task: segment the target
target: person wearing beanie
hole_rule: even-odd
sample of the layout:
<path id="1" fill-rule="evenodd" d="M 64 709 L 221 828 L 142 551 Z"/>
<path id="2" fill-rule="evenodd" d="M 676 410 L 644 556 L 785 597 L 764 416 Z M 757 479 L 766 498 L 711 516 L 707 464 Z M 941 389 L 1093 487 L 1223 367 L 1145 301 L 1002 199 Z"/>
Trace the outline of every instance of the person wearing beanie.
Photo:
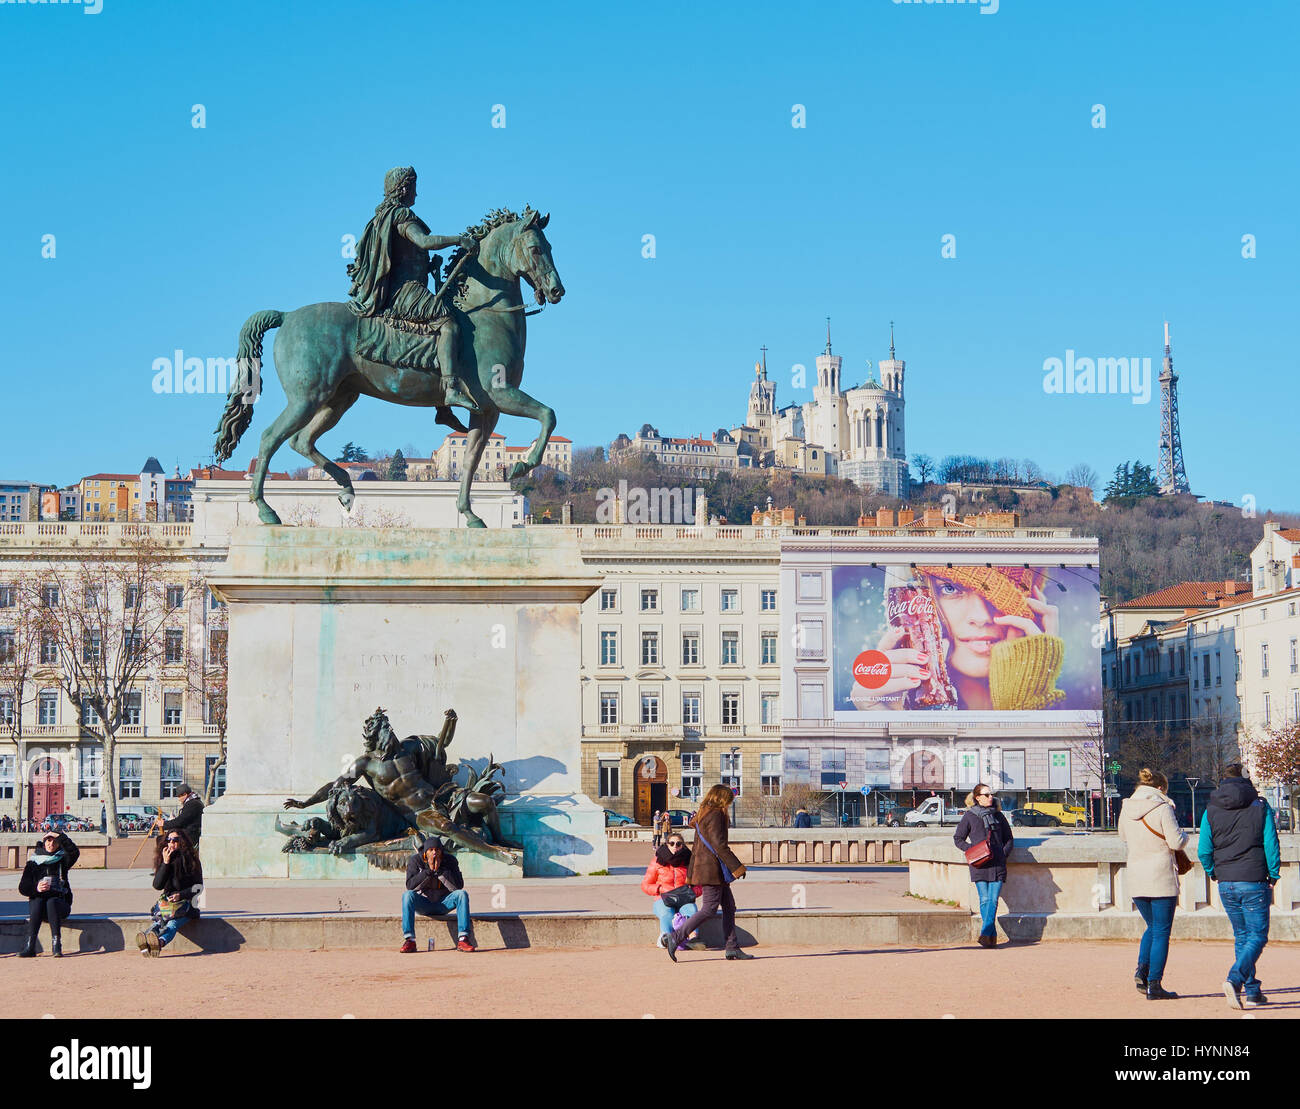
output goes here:
<path id="1" fill-rule="evenodd" d="M 1124 885 L 1146 927 L 1140 942 L 1134 984 L 1150 1000 L 1174 999 L 1178 994 L 1163 989 L 1162 980 L 1168 956 L 1169 943 L 1179 890 L 1179 877 L 1174 853 L 1181 850 L 1188 841 L 1188 835 L 1179 828 L 1174 806 L 1167 794 L 1168 782 L 1165 775 L 1144 767 L 1139 774 L 1139 784 L 1132 796 L 1124 800 L 1117 825 L 1119 838 L 1128 845 Z"/>
<path id="2" fill-rule="evenodd" d="M 408 860 L 406 872 L 406 889 L 402 902 L 402 924 L 404 940 L 399 950 L 402 954 L 417 952 L 414 921 L 416 913 L 433 917 L 455 912 L 457 921 L 457 951 L 472 952 L 477 949 L 470 939 L 470 911 L 469 898 L 458 863 L 452 854 L 444 849 L 440 839 L 430 836 Z"/>
<path id="3" fill-rule="evenodd" d="M 1280 843 L 1271 808 L 1257 793 L 1251 781 L 1243 776 L 1241 764 L 1229 764 L 1220 785 L 1211 794 L 1200 825 L 1198 856 L 1207 875 L 1218 884 L 1219 898 L 1234 930 L 1234 962 L 1223 985 L 1224 993 L 1233 1009 L 1254 1008 L 1268 1002 L 1256 973 L 1257 962 L 1268 940 L 1272 891 L 1280 877 Z"/>
<path id="4" fill-rule="evenodd" d="M 180 809 L 175 817 L 161 822 L 163 832 L 179 831 L 184 833 L 196 853 L 198 851 L 204 805 L 188 783 L 182 783 L 178 792 L 178 797 L 181 801 Z"/>
<path id="5" fill-rule="evenodd" d="M 36 940 L 42 920 L 48 920 L 51 932 L 51 954 L 56 957 L 62 956 L 61 925 L 70 913 L 72 892 L 68 879 L 68 870 L 76 863 L 80 850 L 66 834 L 54 830 L 45 833 L 26 862 L 18 887 L 21 895 L 29 899 L 28 939 L 18 957 L 32 957 L 36 955 Z"/>

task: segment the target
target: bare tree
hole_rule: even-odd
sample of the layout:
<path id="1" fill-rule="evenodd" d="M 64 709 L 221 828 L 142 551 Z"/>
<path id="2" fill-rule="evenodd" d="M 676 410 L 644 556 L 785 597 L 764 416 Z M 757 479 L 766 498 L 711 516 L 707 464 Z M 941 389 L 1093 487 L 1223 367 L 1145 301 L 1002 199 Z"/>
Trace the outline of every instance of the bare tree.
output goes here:
<path id="1" fill-rule="evenodd" d="M 918 454 L 913 456 L 911 464 L 916 473 L 919 484 L 924 485 L 929 484 L 935 476 L 936 463 L 932 456 L 925 454 Z"/>
<path id="2" fill-rule="evenodd" d="M 17 818 L 22 821 L 27 755 L 23 718 L 26 706 L 34 702 L 38 693 L 38 668 L 42 668 L 42 654 L 48 657 L 49 641 L 42 633 L 39 613 L 32 603 L 32 598 L 40 598 L 42 603 L 56 598 L 42 594 L 39 582 L 24 572 L 10 578 L 0 586 L 0 697 L 5 699 L 0 705 L 0 725 L 13 741 L 15 748 L 15 795 Z"/>
<path id="3" fill-rule="evenodd" d="M 830 797 L 830 793 L 816 788 L 805 782 L 785 782 L 779 798 L 773 799 L 778 802 L 776 809 L 782 825 L 790 824 L 798 810 L 803 809 L 809 812 L 819 811 Z"/>
<path id="4" fill-rule="evenodd" d="M 43 582 L 58 587 L 60 604 L 39 606 L 41 632 L 56 641 L 61 664 L 56 673 L 59 684 L 79 715 L 83 733 L 99 739 L 102 747 L 101 796 L 107 811 L 108 828 L 116 828 L 117 811 L 113 771 L 118 733 L 143 709 L 144 679 L 158 670 L 164 658 L 166 632 L 169 627 L 183 627 L 189 574 L 179 576 L 159 543 L 149 537 L 129 539 L 112 551 L 97 549 L 74 552 L 74 560 L 50 564 L 43 574 Z"/>
<path id="5" fill-rule="evenodd" d="M 1096 470 L 1084 462 L 1071 467 L 1065 474 L 1064 483 L 1068 485 L 1095 490 L 1099 479 Z"/>

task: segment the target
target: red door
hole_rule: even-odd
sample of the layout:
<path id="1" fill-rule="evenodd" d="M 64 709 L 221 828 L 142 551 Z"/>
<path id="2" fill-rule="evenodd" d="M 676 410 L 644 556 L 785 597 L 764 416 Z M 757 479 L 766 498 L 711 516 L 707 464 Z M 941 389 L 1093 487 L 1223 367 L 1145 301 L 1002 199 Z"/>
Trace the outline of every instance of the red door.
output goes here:
<path id="1" fill-rule="evenodd" d="M 47 758 L 41 760 L 34 765 L 31 776 L 29 788 L 29 819 L 39 824 L 48 814 L 64 812 L 64 784 L 61 766 L 56 759 Z"/>

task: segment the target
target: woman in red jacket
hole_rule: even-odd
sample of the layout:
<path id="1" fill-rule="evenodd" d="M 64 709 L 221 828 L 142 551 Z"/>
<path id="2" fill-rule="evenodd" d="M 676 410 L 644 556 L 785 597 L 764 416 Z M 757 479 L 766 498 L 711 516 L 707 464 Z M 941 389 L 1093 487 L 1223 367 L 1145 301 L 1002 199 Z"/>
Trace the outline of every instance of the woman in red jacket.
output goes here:
<path id="1" fill-rule="evenodd" d="M 656 946 L 662 947 L 671 929 L 674 915 L 680 911 L 686 919 L 695 914 L 696 906 L 693 899 L 677 910 L 664 904 L 661 895 L 686 884 L 691 852 L 685 845 L 683 835 L 677 831 L 673 831 L 665 837 L 665 842 L 655 850 L 655 854 L 648 866 L 641 887 L 646 894 L 654 898 L 652 909 L 660 924 L 660 933 L 655 942 Z"/>

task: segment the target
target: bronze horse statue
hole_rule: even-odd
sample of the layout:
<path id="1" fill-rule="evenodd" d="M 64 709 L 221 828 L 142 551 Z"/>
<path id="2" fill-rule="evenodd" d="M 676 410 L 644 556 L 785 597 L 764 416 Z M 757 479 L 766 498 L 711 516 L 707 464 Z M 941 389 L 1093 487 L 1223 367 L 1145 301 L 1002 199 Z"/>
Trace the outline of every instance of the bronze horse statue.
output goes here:
<path id="1" fill-rule="evenodd" d="M 286 407 L 262 434 L 249 496 L 264 524 L 282 523 L 262 491 L 272 457 L 284 442 L 328 473 L 343 490 L 338 499 L 349 511 L 355 495 L 349 474 L 317 449 L 317 439 L 335 425 L 362 394 L 415 408 L 443 406 L 443 388 L 438 374 L 370 361 L 353 352 L 358 318 L 345 302 L 312 304 L 287 313 L 271 310 L 254 313 L 241 328 L 238 350 L 239 379 L 231 389 L 217 433 L 216 459 L 229 459 L 252 420 L 256 386 L 250 390 L 250 373 L 259 374 L 263 335 L 272 328 L 280 328 L 274 344 L 276 370 L 285 391 Z M 459 327 L 454 373 L 480 410 L 471 414 L 457 506 L 470 528 L 487 526 L 471 509 L 470 490 L 481 456 L 501 413 L 535 419 L 541 428 L 526 457 L 509 468 L 506 481 L 524 475 L 539 464 L 556 424 L 555 411 L 520 389 L 524 365 L 527 320 L 519 280 L 527 280 L 539 305 L 558 304 L 564 293 L 544 231 L 550 218 L 528 208 L 520 215 L 501 208 L 467 231 L 479 244 L 472 254 L 458 248 L 448 260 L 446 273 L 455 275 L 447 292 Z"/>

